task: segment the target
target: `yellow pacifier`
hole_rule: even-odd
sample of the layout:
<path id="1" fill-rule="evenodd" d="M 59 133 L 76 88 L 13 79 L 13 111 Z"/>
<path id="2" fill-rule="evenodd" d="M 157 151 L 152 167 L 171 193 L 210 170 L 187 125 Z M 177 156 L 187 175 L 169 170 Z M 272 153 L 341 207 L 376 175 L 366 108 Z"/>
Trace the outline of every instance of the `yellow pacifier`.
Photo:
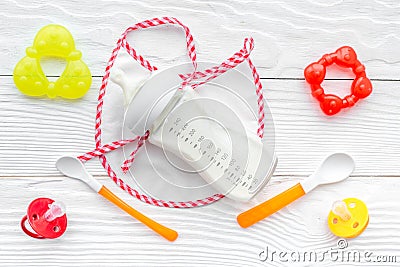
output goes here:
<path id="1" fill-rule="evenodd" d="M 369 220 L 368 210 L 365 204 L 361 200 L 354 198 L 348 198 L 341 201 L 337 201 L 333 203 L 332 209 L 328 217 L 328 224 L 331 232 L 337 236 L 345 238 L 353 238 L 359 235 L 364 231 L 368 224 Z"/>
<path id="2" fill-rule="evenodd" d="M 58 96 L 70 99 L 74 99 L 82 97 L 90 89 L 92 78 L 90 71 L 85 63 L 81 59 L 82 55 L 80 51 L 75 49 L 75 45 L 74 40 L 71 34 L 64 26 L 51 24 L 42 28 L 37 34 L 34 40 L 33 46 L 26 49 L 26 56 L 19 61 L 14 70 L 13 76 L 16 87 L 23 93 L 29 96 L 41 96 L 46 95 L 52 99 Z M 48 80 L 41 67 L 40 60 L 43 57 L 56 57 L 65 59 L 67 63 L 65 69 L 59 78 L 54 82 Z"/>

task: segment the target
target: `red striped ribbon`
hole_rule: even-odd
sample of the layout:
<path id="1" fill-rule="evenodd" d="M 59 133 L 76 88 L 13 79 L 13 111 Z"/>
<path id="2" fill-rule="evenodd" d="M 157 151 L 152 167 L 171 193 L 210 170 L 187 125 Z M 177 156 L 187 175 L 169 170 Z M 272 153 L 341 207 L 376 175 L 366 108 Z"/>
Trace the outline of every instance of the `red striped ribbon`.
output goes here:
<path id="1" fill-rule="evenodd" d="M 122 189 L 131 195 L 144 202 L 156 206 L 176 208 L 186 208 L 202 206 L 212 203 L 224 197 L 221 193 L 200 200 L 183 202 L 166 201 L 157 199 L 141 194 L 136 190 L 131 187 L 118 177 L 107 161 L 105 154 L 109 152 L 133 142 L 137 142 L 137 146 L 131 154 L 129 158 L 124 162 L 121 168 L 125 172 L 129 169 L 135 158 L 135 155 L 142 146 L 151 132 L 147 131 L 143 136 L 137 136 L 132 139 L 116 141 L 108 144 L 102 145 L 101 138 L 102 131 L 101 129 L 103 105 L 111 70 L 122 46 L 131 57 L 151 72 L 158 69 L 154 66 L 136 51 L 126 40 L 128 33 L 140 29 L 144 29 L 157 26 L 171 24 L 180 26 L 184 29 L 188 53 L 194 68 L 193 72 L 189 74 L 181 74 L 182 81 L 180 89 L 190 85 L 194 89 L 203 84 L 215 78 L 245 61 L 247 62 L 251 70 L 256 88 L 256 92 L 258 105 L 258 122 L 259 126 L 257 132 L 258 136 L 262 139 L 264 132 L 264 106 L 261 82 L 256 69 L 249 57 L 251 52 L 254 47 L 254 40 L 251 38 L 246 38 L 244 42 L 244 47 L 239 51 L 219 65 L 203 71 L 197 71 L 196 52 L 193 37 L 188 27 L 175 18 L 171 17 L 164 17 L 160 18 L 155 18 L 138 23 L 126 30 L 118 41 L 113 51 L 106 67 L 99 92 L 95 126 L 95 142 L 96 148 L 92 151 L 78 157 L 83 162 L 99 156 L 101 163 L 112 180 Z"/>

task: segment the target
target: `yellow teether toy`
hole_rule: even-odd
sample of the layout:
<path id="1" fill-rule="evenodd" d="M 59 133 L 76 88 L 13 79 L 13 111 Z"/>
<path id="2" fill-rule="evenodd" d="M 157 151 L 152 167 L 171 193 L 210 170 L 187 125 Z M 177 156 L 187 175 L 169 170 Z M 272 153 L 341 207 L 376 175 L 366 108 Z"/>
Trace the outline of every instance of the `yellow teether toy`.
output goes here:
<path id="1" fill-rule="evenodd" d="M 16 87 L 23 93 L 30 96 L 41 96 L 46 95 L 52 99 L 58 96 L 69 99 L 74 99 L 82 97 L 89 89 L 91 85 L 92 79 L 90 71 L 85 63 L 81 59 L 82 55 L 80 51 L 75 49 L 75 45 L 74 40 L 71 34 L 64 26 L 51 24 L 42 28 L 37 34 L 34 40 L 33 46 L 26 49 L 26 56 L 19 61 L 14 70 L 13 76 Z M 54 82 L 49 81 L 41 68 L 40 61 L 41 57 L 56 57 L 65 59 L 67 63 L 65 69 L 60 77 Z"/>
<path id="2" fill-rule="evenodd" d="M 333 203 L 332 209 L 328 217 L 328 224 L 331 232 L 337 236 L 345 238 L 353 238 L 359 235 L 364 231 L 368 224 L 369 220 L 368 210 L 365 204 L 361 200 L 354 198 L 348 198 L 341 201 L 337 201 Z"/>

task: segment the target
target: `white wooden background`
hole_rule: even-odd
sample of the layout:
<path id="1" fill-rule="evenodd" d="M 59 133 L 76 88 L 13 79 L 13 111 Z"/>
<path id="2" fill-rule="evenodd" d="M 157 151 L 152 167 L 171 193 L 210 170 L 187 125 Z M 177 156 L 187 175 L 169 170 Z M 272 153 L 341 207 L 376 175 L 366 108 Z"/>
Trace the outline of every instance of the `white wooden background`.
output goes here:
<path id="1" fill-rule="evenodd" d="M 365 201 L 370 211 L 370 225 L 361 236 L 347 241 L 351 250 L 370 251 L 377 255 L 397 255 L 400 262 L 400 163 L 400 103 L 400 5 L 398 0 L 329 1 L 325 0 L 302 1 L 174 0 L 130 1 L 126 0 L 96 1 L 81 0 L 43 1 L 2 0 L 0 11 L 0 266 L 284 266 L 290 263 L 260 261 L 259 254 L 266 246 L 276 250 L 300 251 L 327 250 L 337 247 L 337 240 L 326 227 L 326 217 L 332 201 L 348 197 L 357 197 Z M 190 27 L 197 42 L 199 60 L 220 61 L 240 47 L 244 37 L 251 35 L 257 41 L 253 57 L 263 79 L 265 94 L 274 115 L 279 163 L 275 174 L 269 185 L 251 203 L 239 204 L 227 199 L 206 207 L 187 210 L 166 209 L 149 206 L 131 198 L 114 185 L 95 161 L 88 164 L 88 169 L 130 204 L 151 217 L 179 231 L 179 239 L 172 244 L 160 238 L 78 182 L 62 177 L 54 167 L 55 160 L 62 154 L 84 152 L 93 148 L 94 120 L 97 92 L 106 62 L 117 38 L 126 27 L 144 19 L 165 15 L 179 18 Z M 72 103 L 64 100 L 32 99 L 21 95 L 12 82 L 12 70 L 39 29 L 49 23 L 63 24 L 71 31 L 94 77 L 92 88 L 83 99 Z M 343 45 L 350 45 L 354 47 L 373 81 L 374 93 L 354 108 L 331 118 L 322 115 L 303 78 L 303 67 Z M 241 229 L 234 220 L 237 214 L 285 189 L 310 174 L 324 156 L 333 151 L 346 151 L 354 156 L 358 168 L 347 182 L 319 188 L 304 198 L 251 228 Z M 66 234 L 58 240 L 35 240 L 26 236 L 19 227 L 19 222 L 31 200 L 42 195 L 60 200 L 67 204 L 69 224 Z M 162 67 L 167 67 L 187 60 L 181 30 L 169 28 L 165 31 L 149 30 L 133 38 L 136 46 Z M 331 67 L 328 75 L 331 79 L 324 83 L 328 91 L 345 94 L 351 83 L 352 74 Z M 297 266 L 341 266 L 345 264 L 327 260 L 322 263 L 302 263 Z M 58 75 L 59 71 L 51 72 L 51 67 L 47 75 Z M 360 267 L 362 263 L 346 263 Z M 375 267 L 383 263 L 370 263 Z"/>

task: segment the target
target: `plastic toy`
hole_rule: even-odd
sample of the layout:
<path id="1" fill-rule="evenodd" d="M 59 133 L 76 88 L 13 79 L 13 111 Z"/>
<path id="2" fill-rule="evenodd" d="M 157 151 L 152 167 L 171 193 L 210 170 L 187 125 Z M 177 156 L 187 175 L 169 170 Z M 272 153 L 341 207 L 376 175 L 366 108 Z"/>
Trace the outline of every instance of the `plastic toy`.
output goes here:
<path id="1" fill-rule="evenodd" d="M 247 211 L 240 214 L 237 218 L 237 220 L 240 226 L 246 228 L 271 215 L 294 201 L 308 193 L 318 186 L 320 185 L 334 183 L 347 179 L 353 171 L 355 167 L 355 164 L 353 160 L 349 155 L 342 153 L 337 153 L 331 155 L 324 160 L 316 172 L 303 181 L 297 184 L 284 192 L 265 202 Z"/>
<path id="2" fill-rule="evenodd" d="M 130 215 L 138 220 L 163 237 L 170 241 L 176 240 L 178 236 L 177 232 L 158 223 L 147 217 L 138 211 L 134 209 L 111 192 L 108 188 L 101 184 L 92 176 L 87 172 L 84 166 L 80 160 L 74 157 L 65 156 L 59 159 L 56 164 L 57 169 L 66 176 L 80 180 L 84 182 L 96 192 L 126 212 Z"/>
<path id="3" fill-rule="evenodd" d="M 47 198 L 38 198 L 31 202 L 27 210 L 27 214 L 22 218 L 21 223 L 22 230 L 28 235 L 34 238 L 42 239 L 47 238 L 53 239 L 59 237 L 66 231 L 67 225 L 67 218 L 65 212 L 65 206 L 60 202 L 55 202 L 54 200 Z M 30 225 L 34 232 L 32 232 L 26 228 L 26 221 L 28 221 Z"/>
<path id="4" fill-rule="evenodd" d="M 339 237 L 348 238 L 353 238 L 361 234 L 366 228 L 369 222 L 368 210 L 365 204 L 361 200 L 354 198 L 348 198 L 341 201 L 336 201 L 333 205 L 332 209 L 328 216 L 328 225 L 332 233 Z"/>
<path id="5" fill-rule="evenodd" d="M 365 98 L 371 94 L 372 90 L 372 85 L 370 81 L 366 76 L 365 67 L 358 59 L 355 50 L 348 46 L 343 46 L 333 53 L 324 55 L 319 61 L 311 64 L 305 68 L 304 73 L 306 80 L 311 85 L 312 94 L 320 103 L 320 107 L 325 114 L 330 116 L 338 113 L 342 108 L 349 108 L 353 106 L 361 99 Z M 351 86 L 351 94 L 344 97 L 343 99 L 333 94 L 325 94 L 321 84 L 325 77 L 326 71 L 326 67 L 333 64 L 335 63 L 339 66 L 345 68 L 351 68 L 356 77 L 355 78 Z"/>
<path id="6" fill-rule="evenodd" d="M 69 99 L 76 99 L 82 97 L 89 89 L 91 85 L 92 79 L 90 71 L 85 63 L 81 59 L 82 55 L 80 51 L 75 49 L 75 45 L 74 40 L 70 32 L 63 26 L 50 24 L 44 27 L 38 32 L 33 42 L 33 46 L 26 49 L 26 56 L 19 61 L 14 70 L 13 76 L 16 87 L 23 93 L 29 96 L 39 97 L 45 95 L 53 99 L 58 96 Z M 67 63 L 65 69 L 59 78 L 54 82 L 49 81 L 41 68 L 40 61 L 41 57 L 56 57 L 65 59 Z"/>

